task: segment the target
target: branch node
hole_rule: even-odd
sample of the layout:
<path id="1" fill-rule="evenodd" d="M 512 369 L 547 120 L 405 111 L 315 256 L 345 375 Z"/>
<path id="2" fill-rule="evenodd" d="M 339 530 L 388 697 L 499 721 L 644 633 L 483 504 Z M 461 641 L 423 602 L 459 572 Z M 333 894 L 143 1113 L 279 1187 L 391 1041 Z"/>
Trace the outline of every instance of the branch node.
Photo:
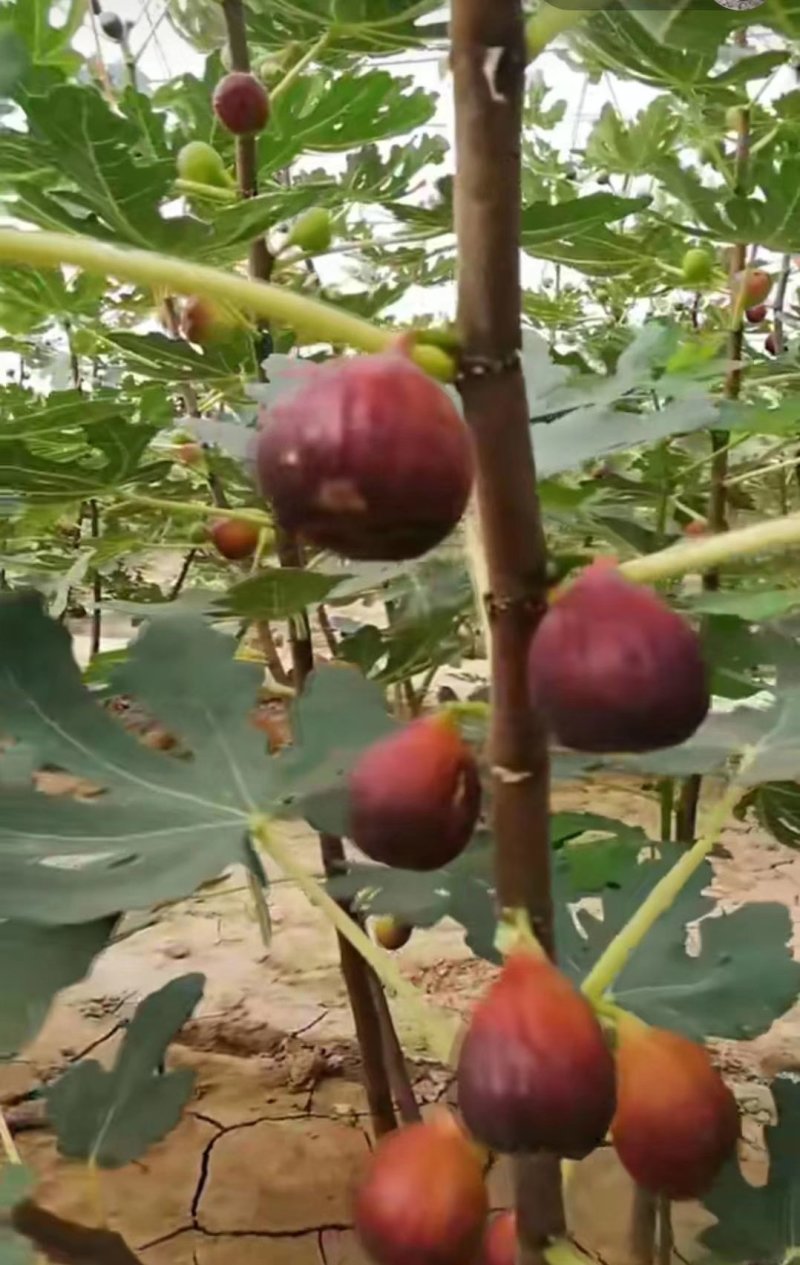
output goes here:
<path id="1" fill-rule="evenodd" d="M 518 369 L 520 365 L 520 351 L 516 348 L 505 356 L 495 358 L 476 354 L 461 355 L 455 381 L 459 383 L 492 375 L 501 375 Z"/>
<path id="2" fill-rule="evenodd" d="M 538 620 L 547 609 L 547 602 L 539 593 L 529 592 L 523 592 L 516 595 L 510 594 L 498 596 L 491 592 L 487 592 L 484 596 L 484 603 L 489 620 L 493 621 L 501 614 L 516 610 L 528 617 Z"/>
<path id="3" fill-rule="evenodd" d="M 493 765 L 491 771 L 493 776 L 505 784 L 510 785 L 522 783 L 530 779 L 533 775 L 532 771 L 527 769 L 519 770 L 515 770 L 499 765 Z"/>

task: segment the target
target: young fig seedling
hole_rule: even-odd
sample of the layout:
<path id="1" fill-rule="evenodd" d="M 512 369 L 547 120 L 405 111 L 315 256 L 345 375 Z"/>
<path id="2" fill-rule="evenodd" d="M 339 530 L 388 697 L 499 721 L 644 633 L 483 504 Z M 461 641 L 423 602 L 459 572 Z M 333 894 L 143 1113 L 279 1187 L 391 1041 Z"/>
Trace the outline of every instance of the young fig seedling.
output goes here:
<path id="1" fill-rule="evenodd" d="M 396 561 L 418 557 L 442 542 L 457 524 L 467 505 L 473 481 L 473 453 L 470 433 L 449 396 L 403 353 L 395 352 L 339 360 L 318 368 L 295 392 L 279 400 L 269 411 L 258 437 L 257 462 L 261 487 L 282 526 L 317 546 L 351 559 Z"/>
<path id="2" fill-rule="evenodd" d="M 221 123 L 234 135 L 249 135 L 261 132 L 267 124 L 270 111 L 269 96 L 263 84 L 254 75 L 245 72 L 233 71 L 219 81 L 214 91 L 212 101 L 215 114 Z"/>
<path id="3" fill-rule="evenodd" d="M 259 533 L 255 525 L 244 521 L 226 518 L 214 522 L 210 529 L 210 537 L 218 552 L 226 559 L 236 561 L 250 557 L 255 551 L 258 544 Z"/>
<path id="4" fill-rule="evenodd" d="M 617 1111 L 611 1128 L 613 1144 L 623 1165 L 640 1187 L 673 1200 L 697 1199 L 709 1189 L 723 1164 L 734 1153 L 739 1133 L 739 1117 L 735 1098 L 713 1066 L 706 1050 L 676 1033 L 648 1026 L 632 1016 L 624 1017 L 618 1025 L 617 1068 Z"/>
<path id="5" fill-rule="evenodd" d="M 616 1106 L 614 1061 L 591 1005 L 549 960 L 524 950 L 510 954 L 499 977 L 475 1008 L 461 1048 L 457 1070 L 458 1102 L 467 1128 L 480 1142 L 502 1153 L 520 1153 L 544 1150 L 569 1158 L 584 1158 L 604 1140 Z"/>
<path id="6" fill-rule="evenodd" d="M 355 1213 L 355 1232 L 375 1265 L 466 1265 L 473 1260 L 482 1238 L 488 1210 L 488 1202 L 479 1155 L 452 1118 L 447 1116 L 424 1123 L 410 1125 L 388 1134 L 379 1142 L 357 1194 Z"/>
<path id="7" fill-rule="evenodd" d="M 480 806 L 481 791 L 477 764 L 469 747 L 463 741 L 455 724 L 443 715 L 420 718 L 371 745 L 359 759 L 350 776 L 350 838 L 371 859 L 400 868 L 427 871 L 446 865 L 462 852 L 472 836 Z"/>
<path id="8" fill-rule="evenodd" d="M 711 699 L 699 636 L 682 616 L 670 609 L 652 590 L 628 582 L 611 562 L 601 559 L 591 564 L 551 605 L 532 638 L 528 658 L 528 682 L 531 701 L 542 711 L 560 745 L 592 753 L 642 752 L 680 744 L 691 736 L 706 717 Z"/>

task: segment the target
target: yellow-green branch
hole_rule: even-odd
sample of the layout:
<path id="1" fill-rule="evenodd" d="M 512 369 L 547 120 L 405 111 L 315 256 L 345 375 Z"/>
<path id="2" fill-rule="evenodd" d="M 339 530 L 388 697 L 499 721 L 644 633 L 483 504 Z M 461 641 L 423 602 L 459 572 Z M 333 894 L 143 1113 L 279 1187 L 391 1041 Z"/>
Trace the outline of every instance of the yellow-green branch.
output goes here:
<path id="1" fill-rule="evenodd" d="M 252 280 L 203 265 L 144 250 L 118 247 L 85 236 L 39 231 L 30 232 L 13 229 L 0 229 L 0 262 L 44 268 L 72 265 L 92 273 L 111 277 L 154 289 L 168 289 L 184 295 L 201 295 L 261 318 L 287 325 L 310 341 L 349 345 L 368 354 L 384 351 L 396 342 L 398 331 L 383 329 L 335 307 L 301 295 L 283 287 Z M 411 350 L 414 360 L 432 376 L 444 381 L 453 381 L 456 364 L 442 349 L 429 345 L 418 345 Z"/>
<path id="2" fill-rule="evenodd" d="M 620 569 L 630 580 L 643 583 L 652 583 L 694 572 L 703 572 L 732 559 L 772 552 L 797 544 L 800 540 L 800 514 L 793 514 L 781 518 L 679 544 L 658 552 L 642 556 L 623 563 Z"/>

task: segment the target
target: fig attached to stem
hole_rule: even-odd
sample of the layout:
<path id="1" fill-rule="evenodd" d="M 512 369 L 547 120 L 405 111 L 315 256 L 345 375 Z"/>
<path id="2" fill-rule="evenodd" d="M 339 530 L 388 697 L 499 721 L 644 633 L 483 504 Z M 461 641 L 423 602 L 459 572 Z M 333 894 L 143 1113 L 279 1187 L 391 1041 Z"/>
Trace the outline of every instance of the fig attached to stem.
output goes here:
<path id="1" fill-rule="evenodd" d="M 210 537 L 218 552 L 225 558 L 229 560 L 239 561 L 251 556 L 257 548 L 259 536 L 258 529 L 251 523 L 226 518 L 214 522 L 210 529 Z"/>
<path id="2" fill-rule="evenodd" d="M 385 915 L 374 920 L 372 928 L 374 939 L 385 949 L 389 951 L 395 951 L 403 947 L 409 940 L 413 931 L 413 927 L 389 915 Z"/>
<path id="3" fill-rule="evenodd" d="M 488 1210 L 488 1202 L 479 1155 L 452 1118 L 447 1116 L 395 1130 L 380 1141 L 357 1193 L 355 1213 L 355 1232 L 375 1265 L 466 1265 L 473 1260 L 482 1238 Z"/>
<path id="4" fill-rule="evenodd" d="M 567 1158 L 584 1158 L 604 1140 L 616 1106 L 614 1061 L 591 1005 L 547 958 L 528 951 L 515 951 L 507 959 L 501 974 L 475 1008 L 459 1056 L 457 1076 L 459 1106 L 468 1129 L 481 1143 L 502 1153 L 527 1153 L 545 1150 Z"/>
<path id="5" fill-rule="evenodd" d="M 673 1200 L 697 1199 L 710 1188 L 722 1166 L 735 1151 L 739 1132 L 739 1117 L 735 1098 L 713 1066 L 705 1048 L 673 1032 L 648 1026 L 631 1015 L 622 1016 L 617 1027 L 617 1110 L 611 1129 L 614 1146 L 624 1167 L 642 1188 Z"/>
<path id="6" fill-rule="evenodd" d="M 301 535 L 312 544 L 351 559 L 398 561 L 418 557 L 440 543 L 454 529 L 467 505 L 473 481 L 473 453 L 470 433 L 449 396 L 404 353 L 396 352 L 338 360 L 316 369 L 295 392 L 280 399 L 268 412 L 258 440 L 257 461 L 262 492 L 272 503 L 277 519 L 287 531 Z"/>
<path id="7" fill-rule="evenodd" d="M 219 81 L 214 91 L 212 101 L 214 112 L 221 123 L 234 135 L 249 135 L 261 132 L 268 121 L 270 110 L 269 96 L 262 82 L 249 72 L 233 71 Z"/>
<path id="8" fill-rule="evenodd" d="M 591 564 L 551 605 L 532 638 L 528 658 L 528 682 L 531 701 L 541 710 L 560 744 L 591 753 L 640 752 L 681 744 L 695 732 L 708 712 L 711 699 L 699 636 L 684 618 L 672 610 L 651 590 L 628 582 L 609 560 L 600 559 Z"/>
<path id="9" fill-rule="evenodd" d="M 476 759 L 460 735 L 456 723 L 445 715 L 420 718 L 373 744 L 361 755 L 350 776 L 350 836 L 355 844 L 372 859 L 397 867 L 423 871 L 434 870 L 452 861 L 464 850 L 472 835 L 479 812 L 481 793 Z"/>

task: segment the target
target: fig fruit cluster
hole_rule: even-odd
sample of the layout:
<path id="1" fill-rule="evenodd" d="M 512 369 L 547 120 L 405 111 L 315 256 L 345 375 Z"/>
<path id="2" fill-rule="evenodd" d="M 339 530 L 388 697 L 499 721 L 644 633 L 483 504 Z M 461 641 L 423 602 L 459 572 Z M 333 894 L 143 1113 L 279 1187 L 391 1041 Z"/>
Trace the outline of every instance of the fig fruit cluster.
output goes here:
<path id="1" fill-rule="evenodd" d="M 546 1151 L 565 1158 L 582 1159 L 610 1136 L 623 1165 L 640 1186 L 674 1200 L 696 1198 L 705 1193 L 736 1146 L 739 1130 L 737 1103 L 702 1047 L 676 1033 L 647 1025 L 631 1013 L 618 1012 L 613 1051 L 591 1005 L 550 960 L 529 950 L 517 950 L 508 957 L 500 975 L 475 1006 L 459 1052 L 457 1072 L 458 1104 L 469 1132 L 485 1146 L 505 1155 Z"/>
<path id="2" fill-rule="evenodd" d="M 710 703 L 708 676 L 698 634 L 683 617 L 664 603 L 652 590 L 628 582 L 612 563 L 600 558 L 590 565 L 551 605 L 532 638 L 528 656 L 528 685 L 531 701 L 541 711 L 558 741 L 564 746 L 592 753 L 641 752 L 677 745 L 689 739 L 706 717 Z"/>

